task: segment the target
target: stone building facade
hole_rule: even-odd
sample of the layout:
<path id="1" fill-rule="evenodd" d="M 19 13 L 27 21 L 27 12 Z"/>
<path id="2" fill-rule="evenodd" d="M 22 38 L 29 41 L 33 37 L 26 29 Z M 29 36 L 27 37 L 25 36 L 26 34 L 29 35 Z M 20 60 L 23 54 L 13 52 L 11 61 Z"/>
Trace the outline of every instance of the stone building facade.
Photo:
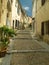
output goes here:
<path id="1" fill-rule="evenodd" d="M 13 0 L 12 9 L 12 27 L 15 28 L 20 28 L 22 26 L 24 19 L 25 14 L 21 5 L 19 1 L 20 0 Z"/>
<path id="2" fill-rule="evenodd" d="M 21 5 L 19 0 L 0 0 L 0 26 L 6 25 L 7 26 L 10 28 L 16 28 L 14 29 L 22 27 L 23 23 L 25 19 L 25 9 L 24 11 Z"/>
<path id="3" fill-rule="evenodd" d="M 49 37 L 49 0 L 36 0 L 36 9 L 35 16 L 36 28 L 36 34 L 43 36 L 44 40 L 46 37 L 48 41 Z M 35 2 L 35 1 L 34 0 L 34 2 Z"/>
<path id="4" fill-rule="evenodd" d="M 11 10 L 12 0 L 0 0 L 0 26 L 7 25 L 9 27 L 11 27 L 11 23 L 10 25 L 11 19 L 11 14 L 12 16 L 11 12 L 13 12 Z M 8 23 L 8 21 L 9 21 L 9 22 Z"/>

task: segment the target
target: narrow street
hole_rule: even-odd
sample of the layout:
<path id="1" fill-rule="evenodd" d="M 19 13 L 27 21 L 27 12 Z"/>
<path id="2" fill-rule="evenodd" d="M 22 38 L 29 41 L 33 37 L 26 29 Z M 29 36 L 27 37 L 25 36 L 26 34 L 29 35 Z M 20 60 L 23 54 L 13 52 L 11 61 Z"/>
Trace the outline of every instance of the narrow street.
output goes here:
<path id="1" fill-rule="evenodd" d="M 38 42 L 35 42 L 32 38 L 30 34 L 30 31 L 19 31 L 17 34 L 17 35 L 14 40 L 14 50 L 33 50 L 44 49 L 42 46 L 39 46 L 41 45 L 36 43 Z"/>
<path id="2" fill-rule="evenodd" d="M 49 1 L 47 0 L 0 0 L 0 65 L 49 65 Z"/>
<path id="3" fill-rule="evenodd" d="M 14 45 L 13 49 L 15 53 L 12 54 L 12 59 L 11 57 L 10 65 L 49 65 L 49 52 L 43 50 L 47 50 L 41 46 L 39 42 L 39 44 L 33 39 L 32 38 L 30 34 L 30 31 L 19 31 L 17 34 L 17 35 L 14 40 Z M 44 51 L 41 51 L 42 50 Z"/>

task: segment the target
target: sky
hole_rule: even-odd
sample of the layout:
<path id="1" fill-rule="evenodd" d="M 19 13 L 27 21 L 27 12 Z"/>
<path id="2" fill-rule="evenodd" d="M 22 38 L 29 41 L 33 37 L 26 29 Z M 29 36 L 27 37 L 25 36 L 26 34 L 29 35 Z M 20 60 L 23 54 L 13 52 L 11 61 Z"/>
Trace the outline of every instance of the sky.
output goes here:
<path id="1" fill-rule="evenodd" d="M 32 16 L 32 0 L 19 0 L 22 6 L 25 10 L 28 16 Z"/>

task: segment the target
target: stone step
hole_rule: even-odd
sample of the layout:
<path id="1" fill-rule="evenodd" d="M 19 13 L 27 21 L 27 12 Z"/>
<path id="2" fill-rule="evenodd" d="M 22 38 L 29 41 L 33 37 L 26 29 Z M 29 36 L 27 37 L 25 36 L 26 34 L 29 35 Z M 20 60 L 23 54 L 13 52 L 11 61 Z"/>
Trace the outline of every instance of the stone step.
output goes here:
<path id="1" fill-rule="evenodd" d="M 31 34 L 29 32 L 25 32 L 21 33 L 23 32 L 19 32 L 16 34 Z"/>
<path id="2" fill-rule="evenodd" d="M 11 39 L 15 39 L 18 40 L 16 39 L 28 40 L 34 40 L 32 38 L 28 38 L 20 37 L 21 38 L 16 37 Z"/>
<path id="3" fill-rule="evenodd" d="M 33 52 L 31 53 L 35 52 L 33 53 L 40 52 L 48 52 L 49 54 L 49 51 L 45 49 L 40 49 L 42 50 L 38 49 L 40 50 L 11 50 L 7 51 L 7 54 L 16 53 L 30 53 Z"/>

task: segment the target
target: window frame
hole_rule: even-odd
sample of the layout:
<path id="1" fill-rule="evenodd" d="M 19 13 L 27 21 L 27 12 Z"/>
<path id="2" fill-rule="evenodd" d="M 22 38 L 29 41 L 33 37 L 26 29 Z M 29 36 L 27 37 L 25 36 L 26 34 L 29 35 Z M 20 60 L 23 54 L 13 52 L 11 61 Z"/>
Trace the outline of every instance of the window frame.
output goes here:
<path id="1" fill-rule="evenodd" d="M 44 5 L 46 0 L 41 0 L 41 5 L 43 6 Z"/>

